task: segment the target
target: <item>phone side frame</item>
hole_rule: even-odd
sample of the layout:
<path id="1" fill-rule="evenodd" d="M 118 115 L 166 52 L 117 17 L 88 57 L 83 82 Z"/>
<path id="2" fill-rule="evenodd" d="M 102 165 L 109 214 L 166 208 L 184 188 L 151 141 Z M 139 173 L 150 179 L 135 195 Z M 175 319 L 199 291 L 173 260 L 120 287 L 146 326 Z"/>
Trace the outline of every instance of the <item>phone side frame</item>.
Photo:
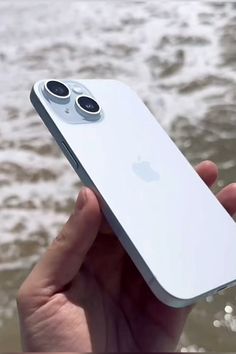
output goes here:
<path id="1" fill-rule="evenodd" d="M 156 279 L 149 268 L 121 225 L 109 206 L 103 198 L 101 194 L 92 180 L 76 156 L 70 148 L 66 140 L 43 105 L 33 87 L 30 94 L 30 100 L 36 111 L 39 115 L 55 140 L 76 173 L 84 185 L 95 192 L 104 215 L 124 248 L 127 252 L 151 290 L 155 295 L 158 298 L 167 305 L 176 308 L 180 308 L 188 306 L 205 297 L 213 293 L 214 290 L 206 294 L 203 294 L 197 297 L 189 299 L 181 299 L 174 296 L 167 292 Z"/>

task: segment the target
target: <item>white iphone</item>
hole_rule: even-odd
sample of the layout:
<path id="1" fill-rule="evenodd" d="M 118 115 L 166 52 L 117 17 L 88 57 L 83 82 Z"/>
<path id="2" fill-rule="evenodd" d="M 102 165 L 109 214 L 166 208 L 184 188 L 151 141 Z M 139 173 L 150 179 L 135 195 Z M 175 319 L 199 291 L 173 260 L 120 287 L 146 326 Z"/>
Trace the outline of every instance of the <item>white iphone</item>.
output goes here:
<path id="1" fill-rule="evenodd" d="M 134 91 L 120 81 L 108 80 L 42 80 L 35 84 L 31 93 L 31 100 L 38 113 L 84 184 L 92 189 L 100 199 L 103 212 L 115 233 L 154 294 L 163 302 L 174 307 L 186 306 L 208 295 L 235 284 L 236 274 L 236 224 L 224 209 Z"/>

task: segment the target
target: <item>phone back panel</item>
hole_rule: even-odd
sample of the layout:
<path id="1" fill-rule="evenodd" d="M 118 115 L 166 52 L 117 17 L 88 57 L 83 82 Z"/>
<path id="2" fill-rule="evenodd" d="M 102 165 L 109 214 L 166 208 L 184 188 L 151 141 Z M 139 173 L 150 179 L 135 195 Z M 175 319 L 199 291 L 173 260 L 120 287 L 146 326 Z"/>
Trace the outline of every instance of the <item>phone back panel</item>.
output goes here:
<path id="1" fill-rule="evenodd" d="M 236 227 L 234 222 L 200 178 L 186 159 L 134 91 L 121 82 L 110 80 L 79 80 L 92 94 L 103 109 L 103 120 L 86 124 L 69 124 L 62 120 L 59 114 L 55 112 L 44 98 L 41 90 L 42 82 L 35 83 L 34 93 L 46 109 L 54 123 L 70 147 L 126 234 L 150 270 L 150 280 L 155 288 L 155 281 L 166 292 L 176 298 L 186 300 L 198 297 L 236 279 Z"/>

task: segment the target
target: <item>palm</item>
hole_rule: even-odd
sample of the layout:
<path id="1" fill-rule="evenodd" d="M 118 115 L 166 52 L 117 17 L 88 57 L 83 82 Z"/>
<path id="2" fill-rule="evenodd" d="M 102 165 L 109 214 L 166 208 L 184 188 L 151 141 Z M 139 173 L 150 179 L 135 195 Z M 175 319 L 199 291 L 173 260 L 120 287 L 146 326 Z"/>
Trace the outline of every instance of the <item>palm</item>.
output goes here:
<path id="1" fill-rule="evenodd" d="M 184 324 L 189 308 L 180 310 L 171 308 L 163 304 L 156 299 L 118 240 L 115 235 L 98 234 L 99 235 L 87 256 L 84 268 L 97 284 L 105 306 L 103 311 L 106 316 L 109 314 L 109 321 L 107 321 L 110 325 L 109 333 L 113 332 L 113 341 L 106 350 L 129 351 L 143 351 L 172 350 L 175 348 Z M 103 348 L 96 348 L 96 343 L 94 350 Z"/>
<path id="2" fill-rule="evenodd" d="M 71 284 L 68 284 L 64 291 L 58 292 L 46 306 L 41 308 L 43 318 L 48 317 L 47 325 L 42 324 L 43 335 L 44 339 L 47 332 L 48 337 L 57 325 L 57 335 L 54 334 L 54 343 L 53 348 L 78 350 L 78 348 L 96 351 L 144 351 L 171 350 L 175 348 L 187 314 L 189 310 L 175 310 L 164 305 L 155 298 L 114 235 L 106 235 L 100 233 L 88 254 L 80 271 Z M 52 341 L 45 341 L 51 345 Z M 87 343 L 85 349 L 83 343 Z M 43 342 L 39 336 L 39 341 Z"/>

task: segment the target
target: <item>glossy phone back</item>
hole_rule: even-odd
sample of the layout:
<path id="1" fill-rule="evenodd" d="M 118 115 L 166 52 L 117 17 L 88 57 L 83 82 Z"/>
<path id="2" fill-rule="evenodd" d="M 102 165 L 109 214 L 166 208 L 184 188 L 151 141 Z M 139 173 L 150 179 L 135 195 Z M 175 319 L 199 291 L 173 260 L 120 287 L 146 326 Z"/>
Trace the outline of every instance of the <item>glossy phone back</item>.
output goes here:
<path id="1" fill-rule="evenodd" d="M 32 90 L 31 99 L 36 109 L 70 161 L 74 168 L 85 184 L 94 189 L 101 198 L 104 212 L 117 235 L 155 295 L 169 305 L 177 307 L 187 305 L 217 290 L 224 285 L 232 285 L 236 278 L 236 227 L 234 222 L 200 178 L 179 150 L 134 91 L 121 82 L 110 80 L 66 80 L 67 85 L 80 85 L 90 92 L 102 108 L 102 117 L 99 121 L 79 123 L 66 121 L 61 118 L 61 111 L 64 115 L 64 105 L 59 103 L 56 109 L 43 95 L 44 81 L 37 82 Z M 70 114 L 74 115 L 73 106 L 76 93 L 71 96 L 71 109 Z"/>

